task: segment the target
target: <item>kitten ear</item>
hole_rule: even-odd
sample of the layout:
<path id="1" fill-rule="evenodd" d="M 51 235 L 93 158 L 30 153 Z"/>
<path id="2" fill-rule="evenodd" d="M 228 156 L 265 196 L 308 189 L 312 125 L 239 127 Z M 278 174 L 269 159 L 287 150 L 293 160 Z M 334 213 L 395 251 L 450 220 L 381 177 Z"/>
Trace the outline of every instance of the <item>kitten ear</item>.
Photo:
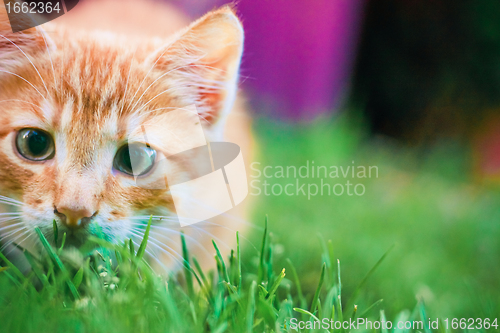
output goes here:
<path id="1" fill-rule="evenodd" d="M 231 8 L 227 6 L 209 13 L 193 23 L 187 29 L 180 33 L 173 43 L 159 50 L 152 60 L 156 62 L 156 67 L 167 73 L 169 79 L 179 88 L 176 92 L 190 95 L 191 101 L 195 104 L 200 115 L 211 124 L 221 123 L 221 119 L 231 110 L 236 94 L 239 68 L 243 49 L 244 34 L 241 23 Z"/>
<path id="2" fill-rule="evenodd" d="M 24 15 L 11 15 L 10 20 L 4 5 L 0 4 L 0 68 L 8 68 L 13 67 L 28 61 L 23 53 L 33 56 L 39 52 L 46 52 L 48 46 L 52 44 L 44 34 L 41 28 L 33 28 L 13 33 L 11 25 L 25 25 L 22 20 L 29 20 L 30 18 Z"/>

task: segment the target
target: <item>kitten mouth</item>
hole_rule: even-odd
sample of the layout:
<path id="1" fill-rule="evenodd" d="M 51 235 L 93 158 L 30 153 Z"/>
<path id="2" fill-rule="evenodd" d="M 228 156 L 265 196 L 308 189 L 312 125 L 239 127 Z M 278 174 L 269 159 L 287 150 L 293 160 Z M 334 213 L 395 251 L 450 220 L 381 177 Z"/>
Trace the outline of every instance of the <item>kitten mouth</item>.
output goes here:
<path id="1" fill-rule="evenodd" d="M 69 231 L 67 234 L 66 241 L 66 245 L 70 247 L 73 247 L 78 248 L 82 247 L 85 243 L 88 237 L 88 235 L 82 235 L 73 231 Z"/>
<path id="2" fill-rule="evenodd" d="M 65 247 L 70 247 L 81 248 L 87 241 L 89 236 L 91 236 L 91 234 L 87 231 L 89 230 L 81 229 L 64 228 L 63 230 L 60 230 L 59 235 L 59 239 L 62 239 L 63 235 L 66 234 L 65 245 Z"/>

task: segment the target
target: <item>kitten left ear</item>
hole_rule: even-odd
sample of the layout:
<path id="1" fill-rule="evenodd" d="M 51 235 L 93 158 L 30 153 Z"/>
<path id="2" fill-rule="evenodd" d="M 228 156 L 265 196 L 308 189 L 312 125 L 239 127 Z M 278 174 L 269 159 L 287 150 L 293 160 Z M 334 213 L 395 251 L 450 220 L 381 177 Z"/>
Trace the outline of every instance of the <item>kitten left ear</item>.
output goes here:
<path id="1" fill-rule="evenodd" d="M 158 51 L 152 60 L 157 68 L 168 73 L 168 77 L 175 80 L 175 85 L 180 88 L 176 92 L 182 92 L 190 95 L 192 100 L 201 116 L 211 124 L 217 124 L 231 109 L 236 95 L 238 75 L 243 48 L 244 35 L 241 23 L 231 8 L 227 6 L 207 14 L 192 24 L 180 34 L 178 38 L 171 44 Z"/>

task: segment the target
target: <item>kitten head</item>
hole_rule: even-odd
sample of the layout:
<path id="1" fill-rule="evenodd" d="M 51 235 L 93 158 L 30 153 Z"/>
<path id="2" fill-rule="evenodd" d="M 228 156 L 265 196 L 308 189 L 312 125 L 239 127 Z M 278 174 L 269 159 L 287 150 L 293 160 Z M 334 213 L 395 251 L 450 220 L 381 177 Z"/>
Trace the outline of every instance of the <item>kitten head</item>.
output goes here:
<path id="1" fill-rule="evenodd" d="M 227 7 L 209 13 L 169 40 L 132 41 L 107 33 L 70 33 L 52 25 L 46 33 L 38 28 L 12 34 L 4 7 L 0 5 L 0 194 L 5 196 L 0 202 L 0 211 L 4 210 L 4 217 L 0 217 L 0 237 L 8 237 L 18 243 L 30 238 L 34 227 L 39 227 L 49 240 L 53 239 L 52 226 L 54 219 L 62 232 L 67 232 L 69 242 L 78 245 L 100 230 L 112 241 L 118 242 L 134 235 L 135 226 L 150 215 L 176 215 L 169 189 L 149 186 L 163 179 L 156 162 L 189 145 L 190 135 L 179 137 L 178 133 L 189 132 L 195 118 L 201 121 L 208 141 L 221 139 L 225 115 L 230 111 L 236 94 L 238 72 L 243 46 L 243 32 L 241 24 L 231 9 Z M 196 163 L 173 159 L 168 166 L 180 178 L 197 173 Z M 198 114 L 194 117 L 177 117 L 179 108 Z M 137 161 L 131 168 L 131 154 Z"/>

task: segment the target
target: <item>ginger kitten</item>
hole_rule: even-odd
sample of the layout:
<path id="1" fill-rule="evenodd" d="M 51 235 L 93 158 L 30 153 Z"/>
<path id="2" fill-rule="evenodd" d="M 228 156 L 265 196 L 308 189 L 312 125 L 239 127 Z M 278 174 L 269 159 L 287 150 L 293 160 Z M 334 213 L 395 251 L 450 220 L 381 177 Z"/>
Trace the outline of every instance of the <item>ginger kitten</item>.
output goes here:
<path id="1" fill-rule="evenodd" d="M 66 15 L 40 28 L 12 34 L 4 7 L 0 5 L 0 195 L 0 236 L 4 246 L 14 243 L 34 251 L 39 251 L 33 229 L 38 226 L 49 240 L 53 241 L 53 220 L 57 223 L 60 233 L 67 232 L 69 245 L 81 246 L 89 235 L 94 235 L 101 229 L 109 241 L 119 243 L 129 238 L 140 240 L 150 214 L 155 217 L 148 249 L 153 265 L 169 269 L 180 262 L 179 231 L 184 230 L 192 251 L 203 261 L 212 259 L 211 239 L 215 239 L 227 251 L 233 243 L 236 231 L 245 227 L 243 205 L 209 221 L 182 228 L 175 217 L 175 208 L 169 190 L 137 185 L 135 180 L 140 177 L 142 184 L 153 184 L 157 179 L 156 164 L 161 156 L 167 156 L 181 144 L 172 133 L 187 125 L 168 112 L 195 105 L 208 141 L 228 140 L 239 144 L 248 163 L 251 146 L 249 122 L 236 96 L 239 67 L 243 48 L 243 31 L 241 23 L 229 6 L 211 12 L 174 35 L 165 36 L 186 21 L 182 15 L 167 7 L 163 8 L 164 17 L 156 3 L 125 1 L 127 7 L 118 15 L 113 15 L 112 1 L 85 1 Z M 191 161 L 170 161 L 179 178 L 197 175 L 196 157 Z M 130 156 L 133 152 L 140 161 L 138 170 L 131 170 Z M 133 13 L 144 22 L 134 28 Z M 148 129 L 146 143 L 140 131 L 145 125 Z M 147 27 L 144 18 L 148 18 L 148 9 L 152 15 Z M 90 29 L 95 27 L 114 31 Z"/>

